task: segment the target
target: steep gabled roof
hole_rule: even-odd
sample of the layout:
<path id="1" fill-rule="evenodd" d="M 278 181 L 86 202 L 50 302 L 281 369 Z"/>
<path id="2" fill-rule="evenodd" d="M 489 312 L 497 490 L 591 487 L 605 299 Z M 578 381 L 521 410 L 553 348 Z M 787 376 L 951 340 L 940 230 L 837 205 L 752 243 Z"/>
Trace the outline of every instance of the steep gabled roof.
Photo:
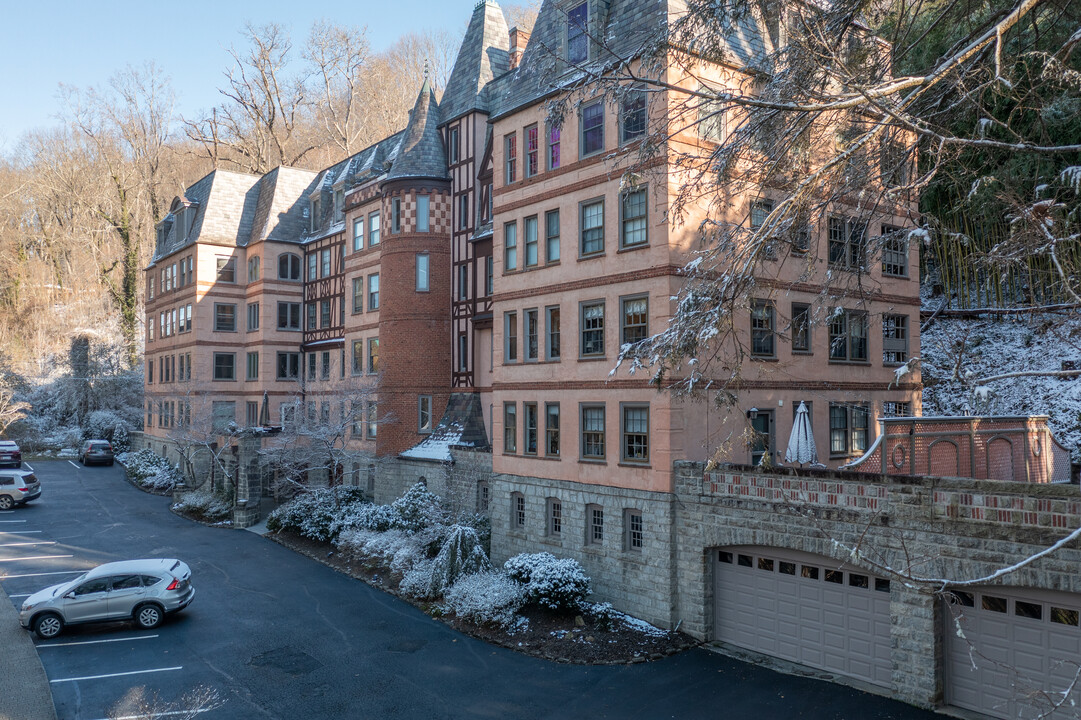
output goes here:
<path id="1" fill-rule="evenodd" d="M 442 138 L 438 129 L 439 119 L 439 105 L 429 81 L 425 78 L 405 131 L 401 146 L 385 181 L 406 178 L 420 178 L 447 179 L 446 156 Z"/>
<path id="2" fill-rule="evenodd" d="M 307 226 L 305 215 L 307 207 L 307 197 L 314 187 L 316 172 L 281 166 L 266 174 L 262 180 L 251 236 L 249 242 L 255 242 L 264 239 L 296 243 Z"/>
<path id="3" fill-rule="evenodd" d="M 494 78 L 506 72 L 509 67 L 509 30 L 503 12 L 494 0 L 481 0 L 475 7 L 441 101 L 441 122 L 446 123 L 473 110 L 488 111 L 488 100 L 485 88 Z"/>

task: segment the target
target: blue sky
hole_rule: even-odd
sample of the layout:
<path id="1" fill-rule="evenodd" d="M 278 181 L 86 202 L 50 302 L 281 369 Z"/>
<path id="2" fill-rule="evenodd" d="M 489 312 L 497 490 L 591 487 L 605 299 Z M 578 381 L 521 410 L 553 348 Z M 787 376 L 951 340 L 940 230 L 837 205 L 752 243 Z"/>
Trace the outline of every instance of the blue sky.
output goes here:
<path id="1" fill-rule="evenodd" d="M 0 25 L 0 152 L 10 151 L 25 131 L 54 124 L 61 107 L 57 92 L 60 82 L 82 88 L 104 84 L 113 73 L 129 64 L 139 66 L 153 60 L 171 79 L 180 112 L 190 116 L 217 103 L 223 70 L 231 63 L 226 49 L 243 44 L 239 34 L 246 23 L 277 22 L 290 28 L 296 48 L 302 43 L 313 21 L 322 17 L 341 24 L 366 26 L 374 50 L 381 50 L 405 32 L 439 28 L 464 29 L 476 0 L 413 0 L 303 3 L 278 0 L 163 3 L 159 1 L 105 0 L 93 3 L 64 0 L 29 0 L 3 3 Z M 320 15 L 312 15 L 312 7 L 318 8 Z"/>

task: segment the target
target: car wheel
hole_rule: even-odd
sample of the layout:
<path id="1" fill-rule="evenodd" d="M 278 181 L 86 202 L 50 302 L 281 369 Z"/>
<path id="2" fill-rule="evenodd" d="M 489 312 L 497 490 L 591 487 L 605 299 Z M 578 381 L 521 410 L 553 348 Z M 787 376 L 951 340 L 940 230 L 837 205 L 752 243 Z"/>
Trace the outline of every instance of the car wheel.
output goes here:
<path id="1" fill-rule="evenodd" d="M 58 615 L 54 613 L 44 613 L 36 618 L 34 622 L 34 632 L 42 639 L 50 639 L 55 637 L 61 633 L 64 625 L 62 618 Z"/>
<path id="2" fill-rule="evenodd" d="M 79 456 L 78 458 L 78 462 L 81 464 L 85 465 L 85 461 L 83 456 Z"/>
<path id="3" fill-rule="evenodd" d="M 164 616 L 163 612 L 160 607 L 154 604 L 145 604 L 136 608 L 134 615 L 135 622 L 141 629 L 152 629 L 161 624 Z"/>
<path id="4" fill-rule="evenodd" d="M 7 495 L 0 495 L 0 510 L 9 510 L 15 505 L 14 501 L 12 497 Z"/>

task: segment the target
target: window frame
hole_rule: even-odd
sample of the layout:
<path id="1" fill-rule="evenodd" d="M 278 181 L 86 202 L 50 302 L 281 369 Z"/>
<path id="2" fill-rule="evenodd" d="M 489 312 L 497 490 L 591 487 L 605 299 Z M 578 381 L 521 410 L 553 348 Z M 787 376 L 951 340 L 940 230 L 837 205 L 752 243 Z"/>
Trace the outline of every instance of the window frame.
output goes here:
<path id="1" fill-rule="evenodd" d="M 505 222 L 503 227 L 504 239 L 504 273 L 510 272 L 514 272 L 518 270 L 517 246 L 517 221 Z"/>
<path id="2" fill-rule="evenodd" d="M 375 211 L 368 214 L 368 243 L 369 249 L 381 243 L 381 211 Z"/>
<path id="3" fill-rule="evenodd" d="M 833 314 L 828 323 L 828 362 L 836 364 L 870 364 L 869 335 L 869 316 L 867 311 L 844 308 L 842 312 Z M 853 351 L 853 339 L 859 339 L 858 330 L 862 327 L 863 357 L 855 357 Z M 843 338 L 844 357 L 837 354 L 838 340 Z M 836 331 L 839 325 L 843 325 L 840 334 Z M 852 319 L 858 319 L 859 323 L 854 323 Z"/>
<path id="4" fill-rule="evenodd" d="M 627 552 L 642 552 L 644 549 L 644 512 L 635 508 L 624 508 L 623 513 L 624 526 L 623 541 L 623 550 Z"/>
<path id="5" fill-rule="evenodd" d="M 648 188 L 643 185 L 634 189 L 620 193 L 619 211 L 620 215 L 619 232 L 619 250 L 631 250 L 649 246 L 649 223 L 648 200 Z M 642 195 L 642 206 L 641 215 L 627 216 L 628 201 L 631 196 Z M 628 242 L 628 224 L 641 220 L 642 225 L 641 229 L 642 239 L 636 242 Z M 639 230 L 635 228 L 630 231 L 635 233 Z"/>
<path id="6" fill-rule="evenodd" d="M 606 326 L 606 302 L 604 299 L 581 301 L 579 305 L 579 359 L 593 359 L 606 357 L 606 344 L 605 340 Z M 587 320 L 586 315 L 587 309 L 600 307 L 600 327 L 587 327 Z M 585 337 L 587 333 L 599 333 L 599 350 L 587 353 L 587 348 L 591 342 Z"/>
<path id="7" fill-rule="evenodd" d="M 565 26 L 566 60 L 572 65 L 588 62 L 590 55 L 589 20 L 589 13 L 588 2 L 581 2 L 566 9 L 567 21 Z M 581 14 L 581 21 L 571 15 Z"/>
<path id="8" fill-rule="evenodd" d="M 607 441 L 606 426 L 606 407 L 604 403 L 589 402 L 579 404 L 579 462 L 606 462 L 607 458 L 606 445 Z M 587 413 L 599 411 L 600 421 L 600 429 L 588 429 L 586 421 Z M 593 454 L 587 453 L 587 448 L 596 448 L 600 448 L 600 454 Z M 587 433 L 598 436 L 587 440 Z"/>
<path id="9" fill-rule="evenodd" d="M 544 417 L 545 426 L 544 447 L 544 456 L 550 458 L 560 458 L 560 402 L 546 402 L 544 405 L 545 410 Z"/>
<path id="10" fill-rule="evenodd" d="M 259 379 L 259 351 L 248 351 L 246 354 L 246 375 L 245 379 L 249 381 Z"/>
<path id="11" fill-rule="evenodd" d="M 417 432 L 423 434 L 431 434 L 434 428 L 432 395 L 418 395 L 417 402 Z"/>
<path id="12" fill-rule="evenodd" d="M 812 334 L 812 324 L 811 320 L 812 306 L 807 303 L 792 302 L 791 307 L 790 330 L 790 350 L 793 354 L 802 355 L 813 355 Z M 799 322 L 801 317 L 805 318 L 804 322 Z M 798 341 L 802 334 L 803 342 Z"/>
<path id="13" fill-rule="evenodd" d="M 504 401 L 503 406 L 503 454 L 517 454 L 517 403 L 513 401 Z"/>
<path id="14" fill-rule="evenodd" d="M 540 448 L 540 420 L 538 403 L 534 401 L 522 403 L 523 407 L 522 420 L 523 430 L 522 455 L 537 456 Z"/>
<path id="15" fill-rule="evenodd" d="M 518 338 L 517 311 L 504 311 L 504 355 L 503 360 L 504 364 L 514 364 L 518 363 Z"/>
<path id="16" fill-rule="evenodd" d="M 546 498 L 545 527 L 545 536 L 550 538 L 559 539 L 562 537 L 563 518 L 562 507 L 562 501 L 557 497 L 551 496 Z"/>
<path id="17" fill-rule="evenodd" d="M 541 172 L 539 149 L 540 151 L 539 132 L 539 128 L 537 123 L 524 127 L 523 136 L 523 178 L 526 179 L 534 177 Z"/>
<path id="18" fill-rule="evenodd" d="M 772 300 L 762 299 L 755 299 L 751 302 L 750 325 L 750 354 L 752 358 L 763 359 L 777 359 L 776 309 Z M 766 341 L 768 341 L 768 350 L 764 349 Z"/>
<path id="19" fill-rule="evenodd" d="M 425 194 L 420 194 L 416 196 L 416 232 L 431 232 L 431 200 L 429 195 Z"/>
<path id="20" fill-rule="evenodd" d="M 620 315 L 620 346 L 643 340 L 649 336 L 649 298 L 648 294 L 634 294 L 636 295 L 622 296 L 619 299 Z M 627 320 L 627 307 L 629 303 L 637 302 L 640 301 L 645 301 L 645 307 L 642 313 L 643 318 L 642 322 L 628 325 Z M 628 328 L 636 328 L 641 327 L 642 337 L 635 339 L 628 339 Z"/>
<path id="21" fill-rule="evenodd" d="M 604 130 L 605 123 L 604 100 L 600 100 L 581 106 L 579 113 L 579 155 L 580 159 L 591 157 L 603 152 L 605 148 Z M 587 114 L 599 109 L 599 116 L 595 124 L 587 126 Z M 597 145 L 594 149 L 589 149 L 589 142 L 591 138 L 595 138 Z M 589 133 L 595 133 L 592 137 Z"/>
<path id="22" fill-rule="evenodd" d="M 364 250 L 365 244 L 365 217 L 362 215 L 353 219 L 352 227 L 353 231 L 352 242 L 352 252 L 356 253 Z"/>
<path id="23" fill-rule="evenodd" d="M 540 258 L 539 251 L 539 219 L 537 215 L 534 215 L 523 218 L 523 269 L 534 268 L 538 266 Z"/>
<path id="24" fill-rule="evenodd" d="M 503 139 L 504 143 L 503 147 L 504 151 L 504 185 L 510 185 L 517 181 L 517 132 L 515 131 L 504 135 Z"/>
<path id="25" fill-rule="evenodd" d="M 545 307 L 545 360 L 549 362 L 557 362 L 561 360 L 561 306 L 557 305 Z M 554 315 L 555 323 L 551 322 Z"/>
<path id="26" fill-rule="evenodd" d="M 213 381 L 218 382 L 231 382 L 236 381 L 236 352 L 214 352 L 212 358 L 213 366 Z M 219 360 L 229 359 L 228 367 L 229 377 L 222 376 L 218 373 L 226 369 L 226 365 L 219 365 Z"/>
<path id="27" fill-rule="evenodd" d="M 380 306 L 380 272 L 367 275 L 368 290 L 367 303 L 367 309 L 369 312 L 378 310 Z M 373 278 L 374 280 L 374 290 L 373 287 Z"/>
<path id="28" fill-rule="evenodd" d="M 237 332 L 237 319 L 236 315 L 237 303 L 224 303 L 214 302 L 214 332 Z M 231 309 L 231 322 L 224 326 L 221 321 L 230 319 L 228 313 L 222 314 L 225 311 Z"/>
<path id="29" fill-rule="evenodd" d="M 650 451 L 651 432 L 650 427 L 650 403 L 634 402 L 620 402 L 620 463 L 641 466 L 649 465 L 651 460 Z M 645 410 L 645 432 L 632 432 L 628 428 L 628 412 Z M 628 451 L 630 435 L 644 435 L 644 456 L 632 456 Z"/>
<path id="30" fill-rule="evenodd" d="M 634 142 L 646 136 L 648 119 L 648 97 L 646 91 L 641 88 L 635 88 L 627 91 L 621 100 L 619 111 L 619 123 L 620 145 Z M 634 104 L 641 103 L 641 107 L 629 109 L 629 104 Z M 635 117 L 635 122 L 633 127 L 629 121 Z M 640 129 L 634 127 L 640 123 Z M 632 134 L 628 134 L 629 127 Z M 640 115 L 640 120 L 636 117 Z"/>
<path id="31" fill-rule="evenodd" d="M 601 196 L 580 202 L 578 215 L 579 225 L 579 239 L 578 250 L 580 259 L 592 258 L 603 255 L 605 251 L 605 198 Z M 587 210 L 596 206 L 600 206 L 600 224 L 586 228 L 586 214 Z M 599 247 L 594 250 L 586 250 L 587 243 L 599 243 Z M 599 237 L 587 239 L 586 232 L 599 232 Z"/>
<path id="32" fill-rule="evenodd" d="M 884 313 L 882 317 L 883 339 L 883 365 L 890 366 L 900 366 L 906 364 L 909 359 L 910 319 L 907 314 L 897 313 Z M 900 354 L 900 358 L 890 358 L 890 354 Z"/>
<path id="33" fill-rule="evenodd" d="M 415 291 L 426 293 L 431 291 L 430 272 L 430 254 L 426 252 L 415 253 Z"/>

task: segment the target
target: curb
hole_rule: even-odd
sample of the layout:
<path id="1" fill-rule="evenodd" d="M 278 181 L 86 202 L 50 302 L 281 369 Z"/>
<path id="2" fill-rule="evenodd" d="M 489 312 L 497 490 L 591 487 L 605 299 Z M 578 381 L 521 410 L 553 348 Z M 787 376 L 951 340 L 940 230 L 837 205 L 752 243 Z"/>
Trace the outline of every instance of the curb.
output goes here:
<path id="1" fill-rule="evenodd" d="M 18 613 L 4 589 L 0 585 L 0 645 L 3 649 L 3 669 L 0 673 L 0 719 L 37 720 L 57 720 L 49 682 L 31 637 L 19 624 Z"/>

